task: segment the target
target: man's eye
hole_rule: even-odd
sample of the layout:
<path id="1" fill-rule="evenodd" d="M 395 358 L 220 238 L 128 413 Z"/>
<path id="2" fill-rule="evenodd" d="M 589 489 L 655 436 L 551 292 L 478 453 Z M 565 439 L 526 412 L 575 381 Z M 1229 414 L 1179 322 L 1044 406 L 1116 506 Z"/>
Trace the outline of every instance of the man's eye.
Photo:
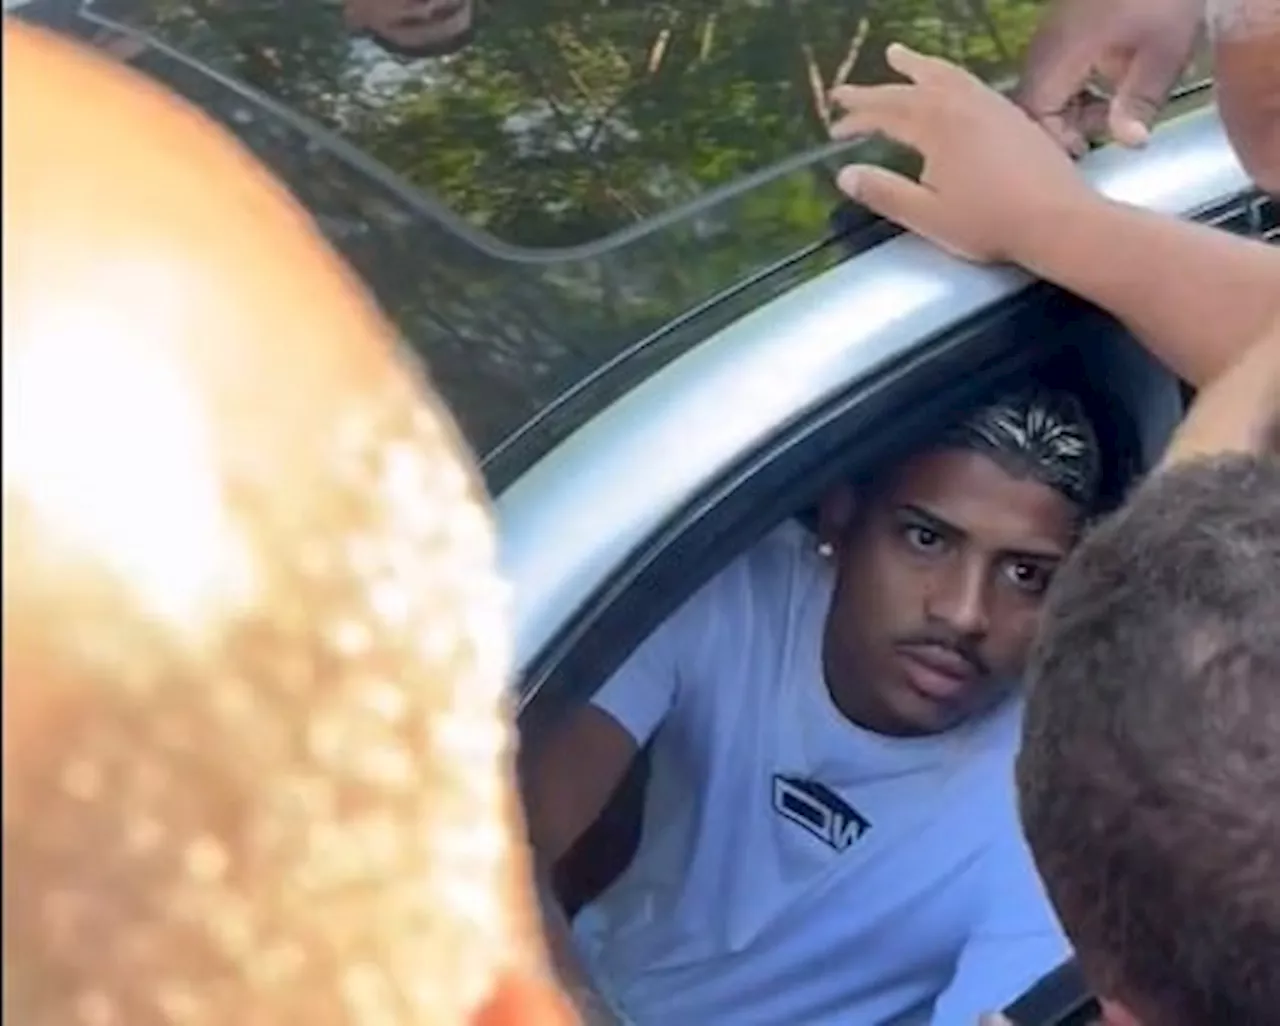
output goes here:
<path id="1" fill-rule="evenodd" d="M 903 529 L 903 535 L 910 547 L 918 551 L 931 553 L 940 550 L 943 546 L 945 540 L 939 532 L 928 527 L 920 525 L 906 525 Z"/>
<path id="2" fill-rule="evenodd" d="M 1044 593 L 1050 582 L 1052 575 L 1051 570 L 1039 564 L 1023 562 L 1014 562 L 1007 565 L 1006 573 L 1011 582 L 1018 588 L 1028 593 L 1038 595 Z"/>

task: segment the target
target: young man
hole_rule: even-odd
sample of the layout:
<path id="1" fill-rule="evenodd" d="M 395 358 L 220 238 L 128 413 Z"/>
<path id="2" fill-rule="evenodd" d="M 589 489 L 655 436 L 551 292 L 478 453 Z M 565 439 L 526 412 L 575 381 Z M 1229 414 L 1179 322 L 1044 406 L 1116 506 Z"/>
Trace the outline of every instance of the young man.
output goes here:
<path id="1" fill-rule="evenodd" d="M 3 617 L 4 1020 L 16 1023 L 157 1026 L 570 1026 L 574 1021 L 545 968 L 512 772 L 503 590 L 495 578 L 493 534 L 477 480 L 445 412 L 398 359 L 394 334 L 281 186 L 203 117 L 118 65 L 6 19 L 4 33 Z"/>
<path id="2" fill-rule="evenodd" d="M 594 821 L 643 745 L 652 740 L 651 773 L 640 846 L 630 867 L 574 924 L 584 986 L 594 986 L 618 1019 L 644 1026 L 674 1023 L 792 1024 L 907 1023 L 971 1026 L 980 1011 L 1011 1001 L 1068 953 L 1020 843 L 1013 803 L 1011 762 L 1019 724 L 1019 681 L 1046 587 L 1094 503 L 1098 474 L 1097 442 L 1076 401 L 1062 395 L 1029 390 L 983 408 L 874 481 L 835 490 L 822 502 L 817 542 L 797 525 L 784 526 L 729 566 L 645 641 L 618 673 L 531 758 L 527 787 L 531 835 L 540 858 L 554 864 Z"/>

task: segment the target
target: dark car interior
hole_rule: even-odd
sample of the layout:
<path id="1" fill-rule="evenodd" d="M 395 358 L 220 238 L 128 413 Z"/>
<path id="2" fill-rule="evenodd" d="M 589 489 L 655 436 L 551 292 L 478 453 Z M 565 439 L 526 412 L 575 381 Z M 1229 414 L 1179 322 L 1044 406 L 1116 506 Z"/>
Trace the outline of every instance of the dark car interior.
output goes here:
<path id="1" fill-rule="evenodd" d="M 1189 388 L 1153 360 L 1116 321 L 1074 297 L 1046 285 L 1036 285 L 999 308 L 957 327 L 797 422 L 689 505 L 626 571 L 524 681 L 521 726 L 527 749 L 535 750 L 544 730 L 564 709 L 586 700 L 642 639 L 717 570 L 786 517 L 807 517 L 816 498 L 833 482 L 903 456 L 936 428 L 996 388 L 1027 380 L 1067 386 L 1082 397 L 1105 442 L 1104 493 L 1113 507 L 1156 461 L 1192 398 Z M 570 916 L 604 890 L 626 867 L 638 844 L 647 767 L 642 756 L 596 824 L 557 867 L 555 884 Z M 1072 962 L 1046 977 L 1007 1010 L 1015 1026 L 1082 1026 L 1097 1021 L 1098 1008 Z M 1206 219 L 1252 235 L 1275 212 L 1254 200 L 1225 207 Z"/>

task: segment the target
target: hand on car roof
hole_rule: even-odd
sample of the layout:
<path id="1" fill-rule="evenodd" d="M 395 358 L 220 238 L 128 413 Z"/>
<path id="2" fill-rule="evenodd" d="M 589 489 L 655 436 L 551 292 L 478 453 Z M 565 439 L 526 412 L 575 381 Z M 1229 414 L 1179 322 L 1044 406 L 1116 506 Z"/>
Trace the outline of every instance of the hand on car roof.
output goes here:
<path id="1" fill-rule="evenodd" d="M 1040 23 L 1030 43 L 1017 100 L 1068 151 L 1082 154 L 1091 140 L 1107 136 L 1127 146 L 1143 145 L 1148 138 L 1151 126 L 1190 59 L 1200 31 L 1205 0 L 1056 0 Z M 1101 86 L 1101 93 L 1090 91 L 1090 86 Z"/>
<path id="2" fill-rule="evenodd" d="M 1056 142 L 1025 111 L 957 65 L 895 45 L 888 48 L 888 63 L 909 81 L 879 86 L 845 86 L 833 91 L 833 101 L 847 112 L 832 128 L 837 139 L 881 132 L 918 151 L 925 160 L 919 182 L 883 168 L 856 164 L 841 171 L 838 184 L 851 198 L 953 253 L 972 260 L 1012 262 L 1110 312 L 1177 375 L 1203 389 L 1237 364 L 1280 319 L 1280 252 L 1265 243 L 1106 199 L 1095 191 Z M 1214 440 L 1203 443 L 1222 447 L 1222 438 L 1255 437 L 1259 412 L 1225 399 L 1213 417 Z M 1245 82 L 1235 98 L 1236 109 L 1266 111 L 1267 95 Z M 1264 147 L 1254 161 L 1260 173 L 1268 172 Z M 1191 281 L 1196 289 L 1179 289 L 1175 284 Z"/>
<path id="3" fill-rule="evenodd" d="M 879 131 L 921 152 L 926 161 L 919 183 L 884 168 L 854 165 L 843 169 L 838 180 L 841 189 L 858 202 L 966 259 L 990 262 L 1019 260 L 1018 245 L 1030 225 L 1073 197 L 1086 195 L 1090 189 L 1062 149 L 1023 110 L 964 69 L 945 60 L 917 53 L 896 43 L 885 54 L 891 67 L 909 80 L 905 83 L 874 86 L 843 85 L 832 92 L 832 101 L 847 112 L 831 128 L 838 140 Z"/>

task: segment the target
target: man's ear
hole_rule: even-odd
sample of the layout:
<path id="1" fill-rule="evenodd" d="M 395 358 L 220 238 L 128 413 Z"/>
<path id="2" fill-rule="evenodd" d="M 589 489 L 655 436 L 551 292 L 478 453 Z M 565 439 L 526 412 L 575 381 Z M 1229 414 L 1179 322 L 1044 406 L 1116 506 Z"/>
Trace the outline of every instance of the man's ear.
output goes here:
<path id="1" fill-rule="evenodd" d="M 857 495 L 852 483 L 842 483 L 835 486 L 825 493 L 819 502 L 818 511 L 817 533 L 820 544 L 830 546 L 832 550 L 838 549 L 852 524 L 858 506 Z"/>
<path id="2" fill-rule="evenodd" d="M 510 969 L 501 977 L 491 997 L 474 1018 L 471 1026 L 580 1026 L 580 1020 L 571 1004 L 552 980 L 545 977 L 532 975 L 526 971 Z"/>

